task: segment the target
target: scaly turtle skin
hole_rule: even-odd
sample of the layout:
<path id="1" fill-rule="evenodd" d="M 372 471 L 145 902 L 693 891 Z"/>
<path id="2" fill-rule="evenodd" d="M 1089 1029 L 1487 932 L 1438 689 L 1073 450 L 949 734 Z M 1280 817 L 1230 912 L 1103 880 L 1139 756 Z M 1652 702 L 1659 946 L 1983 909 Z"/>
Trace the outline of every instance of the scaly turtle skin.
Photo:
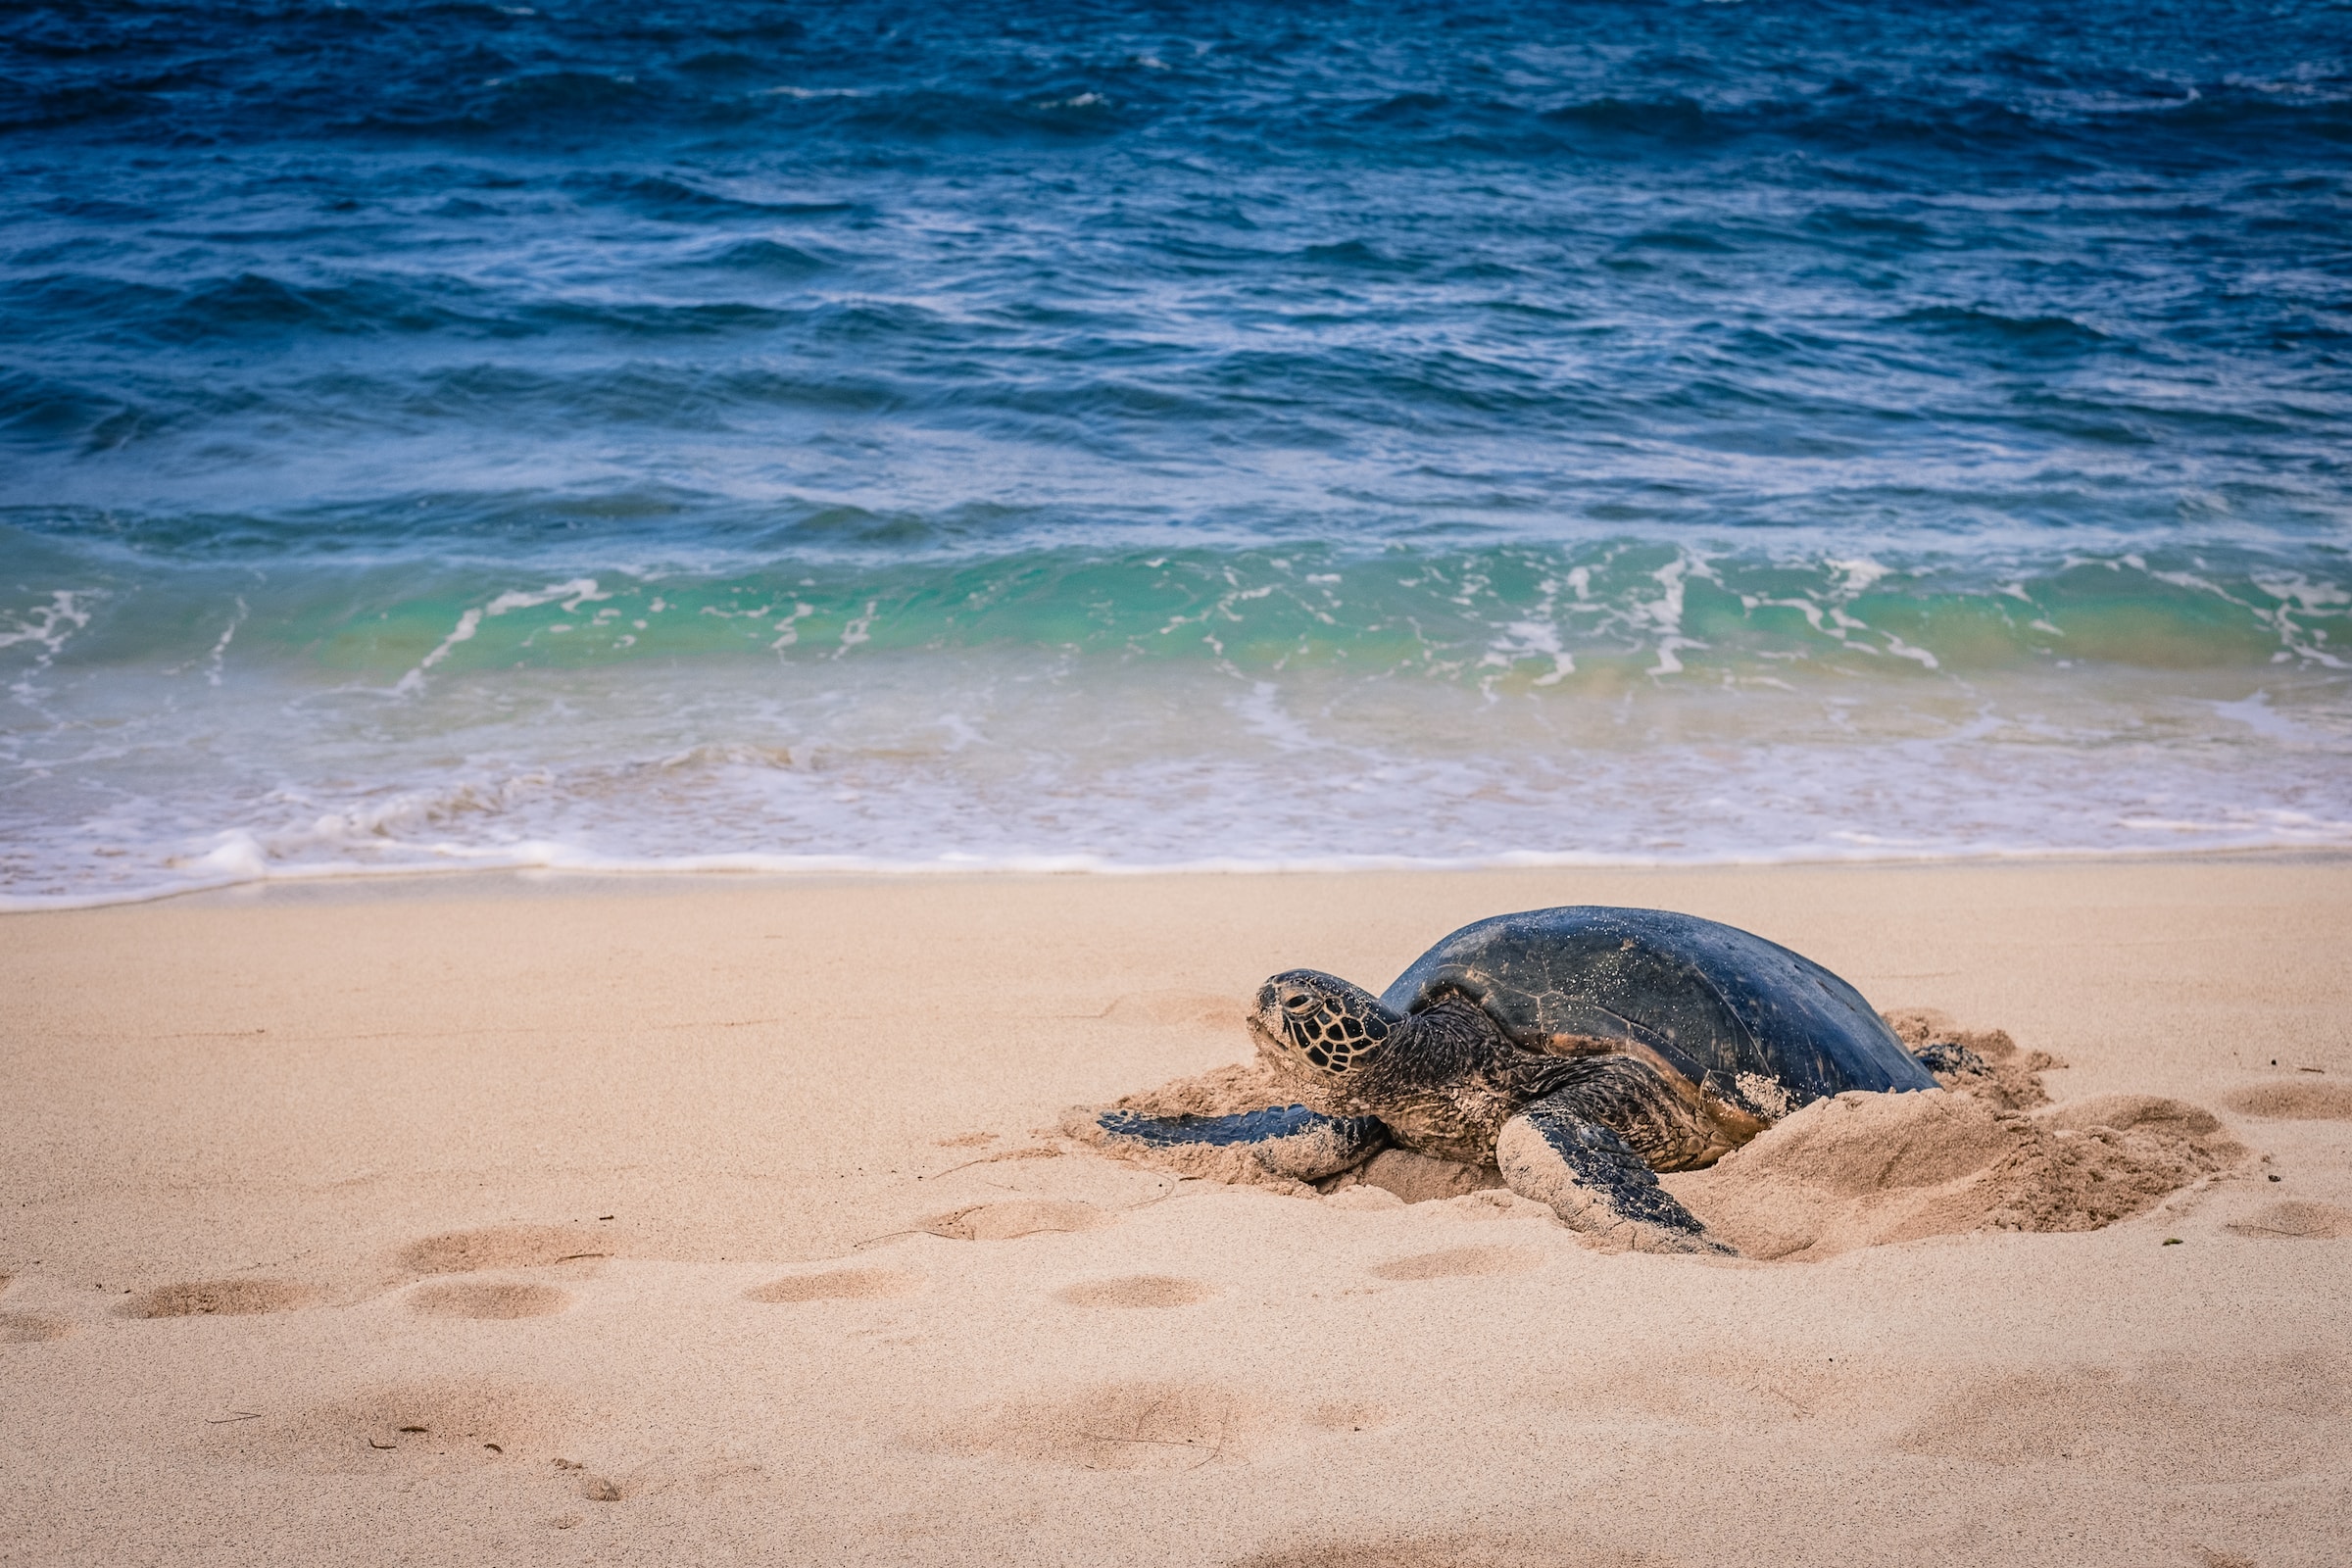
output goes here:
<path id="1" fill-rule="evenodd" d="M 1850 985 L 1800 956 L 1733 927 L 1665 911 L 1576 906 L 1495 917 L 1453 932 L 1410 966 L 1381 998 L 1320 971 L 1289 970 L 1261 986 L 1250 1023 L 1261 1054 L 1296 1096 L 1296 1106 L 1236 1116 L 1162 1120 L 1115 1111 L 1098 1122 L 1112 1141 L 1158 1148 L 1177 1142 L 1255 1146 L 1267 1167 L 1308 1180 L 1337 1173 L 1391 1141 L 1444 1158 L 1498 1166 L 1510 1188 L 1548 1203 L 1569 1225 L 1653 1250 L 1720 1250 L 1652 1172 L 1701 1168 L 1804 1103 L 1849 1090 L 1886 1092 L 1932 1088 L 1935 1081 Z"/>

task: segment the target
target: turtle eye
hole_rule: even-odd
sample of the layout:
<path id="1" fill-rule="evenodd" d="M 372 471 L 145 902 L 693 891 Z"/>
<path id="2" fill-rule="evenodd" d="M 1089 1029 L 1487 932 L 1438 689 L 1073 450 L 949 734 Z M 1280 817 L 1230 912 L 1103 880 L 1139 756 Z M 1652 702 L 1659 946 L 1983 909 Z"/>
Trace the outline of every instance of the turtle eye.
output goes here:
<path id="1" fill-rule="evenodd" d="M 1282 1004 L 1287 1010 L 1303 1014 L 1314 1006 L 1314 999 L 1309 993 L 1298 992 L 1284 998 Z"/>

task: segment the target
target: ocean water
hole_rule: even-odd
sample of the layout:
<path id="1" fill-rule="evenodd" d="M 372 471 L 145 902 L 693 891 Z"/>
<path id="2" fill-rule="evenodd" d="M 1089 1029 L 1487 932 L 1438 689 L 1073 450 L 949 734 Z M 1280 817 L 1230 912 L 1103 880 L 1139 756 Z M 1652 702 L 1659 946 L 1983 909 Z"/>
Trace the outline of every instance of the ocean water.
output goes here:
<path id="1" fill-rule="evenodd" d="M 2345 3 L 1546 4 L 249 4 L 123 2 L 0 12 L 0 901 L 16 907 L 130 898 L 255 878 L 467 865 L 966 868 L 1712 861 L 2352 845 L 2352 15 Z"/>

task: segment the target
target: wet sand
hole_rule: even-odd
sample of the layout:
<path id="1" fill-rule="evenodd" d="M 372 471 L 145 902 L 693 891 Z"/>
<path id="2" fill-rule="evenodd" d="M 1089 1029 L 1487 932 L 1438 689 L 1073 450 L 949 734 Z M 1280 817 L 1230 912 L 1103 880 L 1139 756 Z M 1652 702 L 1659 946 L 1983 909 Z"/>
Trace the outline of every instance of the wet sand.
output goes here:
<path id="1" fill-rule="evenodd" d="M 298 888 L 0 920 L 0 1563 L 625 1562 L 1155 1564 L 2334 1563 L 2352 1545 L 2352 864 L 2254 860 L 1458 874 L 722 881 L 476 878 Z M 2051 1055 L 2052 1115 L 2116 1095 L 2165 1096 L 2212 1111 L 2239 1162 L 2102 1230 L 1984 1230 L 1736 1262 L 1598 1251 L 1540 1212 L 1479 1195 L 1409 1204 L 1364 1189 L 1314 1200 L 1194 1181 L 1082 1152 L 1053 1134 L 1063 1111 L 1245 1057 L 1238 1004 L 1268 971 L 1307 963 L 1379 986 L 1453 925 L 1512 908 L 1580 902 L 1666 906 L 1740 924 L 1822 959 L 1885 1008 L 1931 1008 Z"/>

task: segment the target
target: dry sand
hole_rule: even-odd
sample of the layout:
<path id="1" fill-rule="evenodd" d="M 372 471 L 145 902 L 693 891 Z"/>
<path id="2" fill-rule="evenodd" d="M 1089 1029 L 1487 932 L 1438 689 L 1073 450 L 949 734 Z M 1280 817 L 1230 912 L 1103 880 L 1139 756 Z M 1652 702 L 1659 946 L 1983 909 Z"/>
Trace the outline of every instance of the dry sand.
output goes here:
<path id="1" fill-rule="evenodd" d="M 1345 1565 L 1848 1563 L 2320 1564 L 2352 1559 L 2352 875 L 2340 860 L 1580 873 L 599 883 L 496 879 L 290 890 L 0 920 L 0 1563 L 631 1562 Z M 1667 906 L 1741 924 L 1822 959 L 1886 1008 L 1932 1008 L 2066 1063 L 2039 1073 L 2051 1103 L 1948 1092 L 1890 1131 L 1884 1103 L 1818 1105 L 1677 1191 L 1752 1255 L 1740 1261 L 1603 1253 L 1508 1193 L 1446 1188 L 1413 1204 L 1375 1185 L 1308 1198 L 1116 1163 L 1054 1136 L 1063 1110 L 1245 1058 L 1237 1004 L 1267 971 L 1307 963 L 1378 985 L 1453 925 L 1502 910 L 1578 901 Z"/>

